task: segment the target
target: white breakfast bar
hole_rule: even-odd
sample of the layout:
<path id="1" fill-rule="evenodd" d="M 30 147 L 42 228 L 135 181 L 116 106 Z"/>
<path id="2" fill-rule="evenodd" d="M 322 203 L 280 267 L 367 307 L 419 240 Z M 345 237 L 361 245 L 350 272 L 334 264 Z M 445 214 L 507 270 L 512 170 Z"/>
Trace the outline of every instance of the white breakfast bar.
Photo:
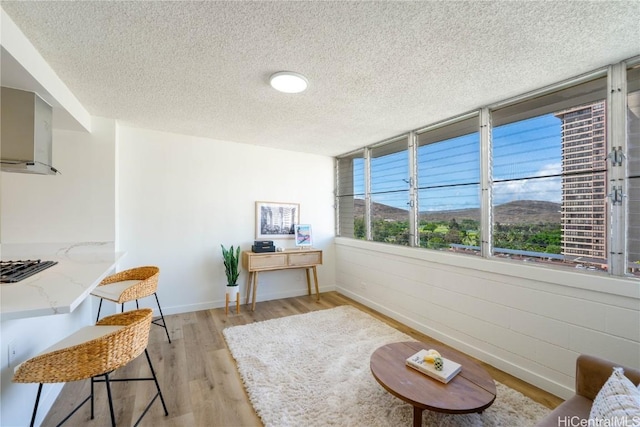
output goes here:
<path id="1" fill-rule="evenodd" d="M 1 426 L 15 426 L 28 425 L 36 392 L 37 385 L 13 383 L 14 369 L 18 364 L 32 357 L 57 342 L 72 334 L 82 327 L 93 323 L 92 302 L 88 298 L 91 292 L 103 278 L 112 273 L 124 253 L 115 251 L 114 242 L 80 242 L 76 243 L 14 244 L 1 243 L 0 248 L 0 258 L 4 261 L 34 260 L 53 261 L 58 263 L 16 283 L 0 283 L 0 366 L 1 370 L 0 385 Z M 49 384 L 40 401 L 41 414 L 40 419 L 44 417 L 62 389 L 63 384 Z"/>
<path id="2" fill-rule="evenodd" d="M 125 253 L 114 251 L 114 242 L 83 242 L 79 243 L 13 244 L 1 244 L 0 249 L 1 260 L 40 259 L 44 261 L 57 261 L 57 264 L 16 283 L 0 283 L 0 320 L 22 319 L 57 314 L 71 313 L 86 298 L 102 279 L 112 272 L 117 262 Z"/>

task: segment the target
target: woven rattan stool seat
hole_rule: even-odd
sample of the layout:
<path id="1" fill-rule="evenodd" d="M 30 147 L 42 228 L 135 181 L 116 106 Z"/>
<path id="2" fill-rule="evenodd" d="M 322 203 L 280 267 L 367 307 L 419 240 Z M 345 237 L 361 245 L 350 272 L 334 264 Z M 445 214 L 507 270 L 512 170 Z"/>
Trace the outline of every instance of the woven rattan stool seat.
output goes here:
<path id="1" fill-rule="evenodd" d="M 91 379 L 91 394 L 70 413 L 60 424 L 64 423 L 70 417 L 85 403 L 90 399 L 93 401 L 93 386 L 95 382 L 106 382 L 113 426 L 115 419 L 113 409 L 109 382 L 135 380 L 155 380 L 157 392 L 138 421 L 142 418 L 157 397 L 161 399 L 166 415 L 168 414 L 147 350 L 149 334 L 152 317 L 152 310 L 147 308 L 118 314 L 106 317 L 93 326 L 83 328 L 16 367 L 13 381 L 19 383 L 40 383 L 31 422 L 34 425 L 39 400 L 43 383 L 57 383 Z M 144 351 L 154 378 L 118 379 L 109 379 L 109 373 L 129 363 Z M 102 375 L 105 379 L 96 379 Z M 93 420 L 93 402 L 91 416 Z"/>
<path id="2" fill-rule="evenodd" d="M 92 291 L 92 295 L 118 303 L 130 301 L 127 295 L 127 291 L 132 289 L 136 292 L 135 286 L 141 282 L 140 280 L 123 280 L 125 281 L 116 282 L 99 286 Z M 134 301 L 137 298 L 133 298 Z"/>
<path id="3" fill-rule="evenodd" d="M 155 296 L 161 319 L 151 321 L 155 324 L 164 328 L 169 342 L 171 341 L 159 301 L 157 293 L 159 274 L 159 268 L 155 266 L 143 266 L 122 271 L 111 275 L 102 280 L 98 286 L 92 291 L 92 295 L 100 298 L 100 302 L 96 322 L 99 318 L 103 299 L 115 302 L 121 305 L 124 312 L 124 302 L 136 301 L 136 308 L 139 308 L 138 303 L 139 299 L 153 295 Z"/>

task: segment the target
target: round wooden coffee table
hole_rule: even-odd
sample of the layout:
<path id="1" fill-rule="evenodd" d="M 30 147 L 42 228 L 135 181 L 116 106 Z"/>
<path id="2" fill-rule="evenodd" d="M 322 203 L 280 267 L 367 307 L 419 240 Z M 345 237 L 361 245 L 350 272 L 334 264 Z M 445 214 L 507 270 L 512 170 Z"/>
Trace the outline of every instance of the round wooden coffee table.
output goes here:
<path id="1" fill-rule="evenodd" d="M 417 427 L 422 425 L 422 412 L 426 409 L 431 411 L 455 414 L 481 412 L 492 404 L 496 397 L 496 386 L 490 375 L 481 365 L 460 353 L 454 350 L 440 346 L 418 342 L 400 342 L 386 345 L 379 348 L 372 354 L 370 362 L 371 371 L 378 383 L 390 393 L 413 406 L 413 425 Z M 406 359 L 422 349 L 436 349 L 444 357 L 462 365 L 462 370 L 449 383 L 445 384 L 405 365 Z"/>

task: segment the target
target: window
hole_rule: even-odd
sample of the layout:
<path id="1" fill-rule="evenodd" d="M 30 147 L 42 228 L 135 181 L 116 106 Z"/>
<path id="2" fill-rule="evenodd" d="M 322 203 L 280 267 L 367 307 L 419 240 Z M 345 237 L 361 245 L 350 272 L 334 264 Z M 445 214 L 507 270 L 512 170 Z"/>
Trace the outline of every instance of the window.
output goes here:
<path id="1" fill-rule="evenodd" d="M 476 115 L 459 122 L 418 133 L 417 166 L 418 214 L 418 226 L 419 246 L 432 249 L 444 249 L 467 253 L 480 254 L 480 152 L 479 119 Z"/>
<path id="2" fill-rule="evenodd" d="M 493 158 L 493 256 L 556 263 L 580 264 L 605 269 L 607 262 L 605 222 L 606 224 L 605 198 L 607 186 L 605 156 L 605 121 L 606 77 L 594 80 L 527 100 L 492 112 Z M 598 130 L 594 129 L 593 122 L 599 123 Z"/>
<path id="3" fill-rule="evenodd" d="M 365 167 L 364 150 L 359 152 L 337 159 L 336 164 L 337 175 L 336 179 L 337 185 L 337 210 L 339 219 L 337 223 L 337 235 L 361 239 L 366 239 L 365 215 Z"/>
<path id="4" fill-rule="evenodd" d="M 403 137 L 397 140 L 372 148 L 370 157 L 371 195 L 371 230 L 372 240 L 403 245 L 410 245 L 409 208 L 409 182 L 408 137 Z"/>
<path id="5" fill-rule="evenodd" d="M 418 130 L 337 159 L 338 234 L 343 236 L 486 257 L 507 258 L 552 266 L 561 266 L 588 271 L 606 271 L 615 276 L 632 275 L 640 278 L 640 56 L 629 62 L 623 62 L 563 83 Z"/>
<path id="6" fill-rule="evenodd" d="M 627 222 L 628 235 L 627 254 L 627 268 L 629 273 L 640 277 L 640 65 L 627 69 L 627 125 L 628 179 Z"/>

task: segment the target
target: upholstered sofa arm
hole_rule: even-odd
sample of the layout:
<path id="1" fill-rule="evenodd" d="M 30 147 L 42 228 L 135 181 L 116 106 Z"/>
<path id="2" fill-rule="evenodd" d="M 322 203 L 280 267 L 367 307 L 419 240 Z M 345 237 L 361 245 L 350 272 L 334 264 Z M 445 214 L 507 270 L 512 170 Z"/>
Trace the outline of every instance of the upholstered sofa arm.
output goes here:
<path id="1" fill-rule="evenodd" d="M 576 377 L 575 390 L 576 394 L 594 400 L 599 391 L 611 375 L 613 371 L 613 368 L 621 365 L 594 356 L 586 355 L 580 355 L 577 360 L 576 367 Z M 637 386 L 640 381 L 640 371 L 632 368 L 623 367 L 625 375 Z"/>
<path id="2" fill-rule="evenodd" d="M 546 417 L 539 421 L 536 427 L 557 427 L 573 425 L 585 426 L 590 425 L 588 421 L 593 401 L 602 387 L 612 374 L 613 368 L 622 365 L 588 355 L 580 355 L 576 362 L 575 394 L 557 407 Z M 640 382 L 640 370 L 622 366 L 626 377 L 630 379 L 637 386 Z"/>

